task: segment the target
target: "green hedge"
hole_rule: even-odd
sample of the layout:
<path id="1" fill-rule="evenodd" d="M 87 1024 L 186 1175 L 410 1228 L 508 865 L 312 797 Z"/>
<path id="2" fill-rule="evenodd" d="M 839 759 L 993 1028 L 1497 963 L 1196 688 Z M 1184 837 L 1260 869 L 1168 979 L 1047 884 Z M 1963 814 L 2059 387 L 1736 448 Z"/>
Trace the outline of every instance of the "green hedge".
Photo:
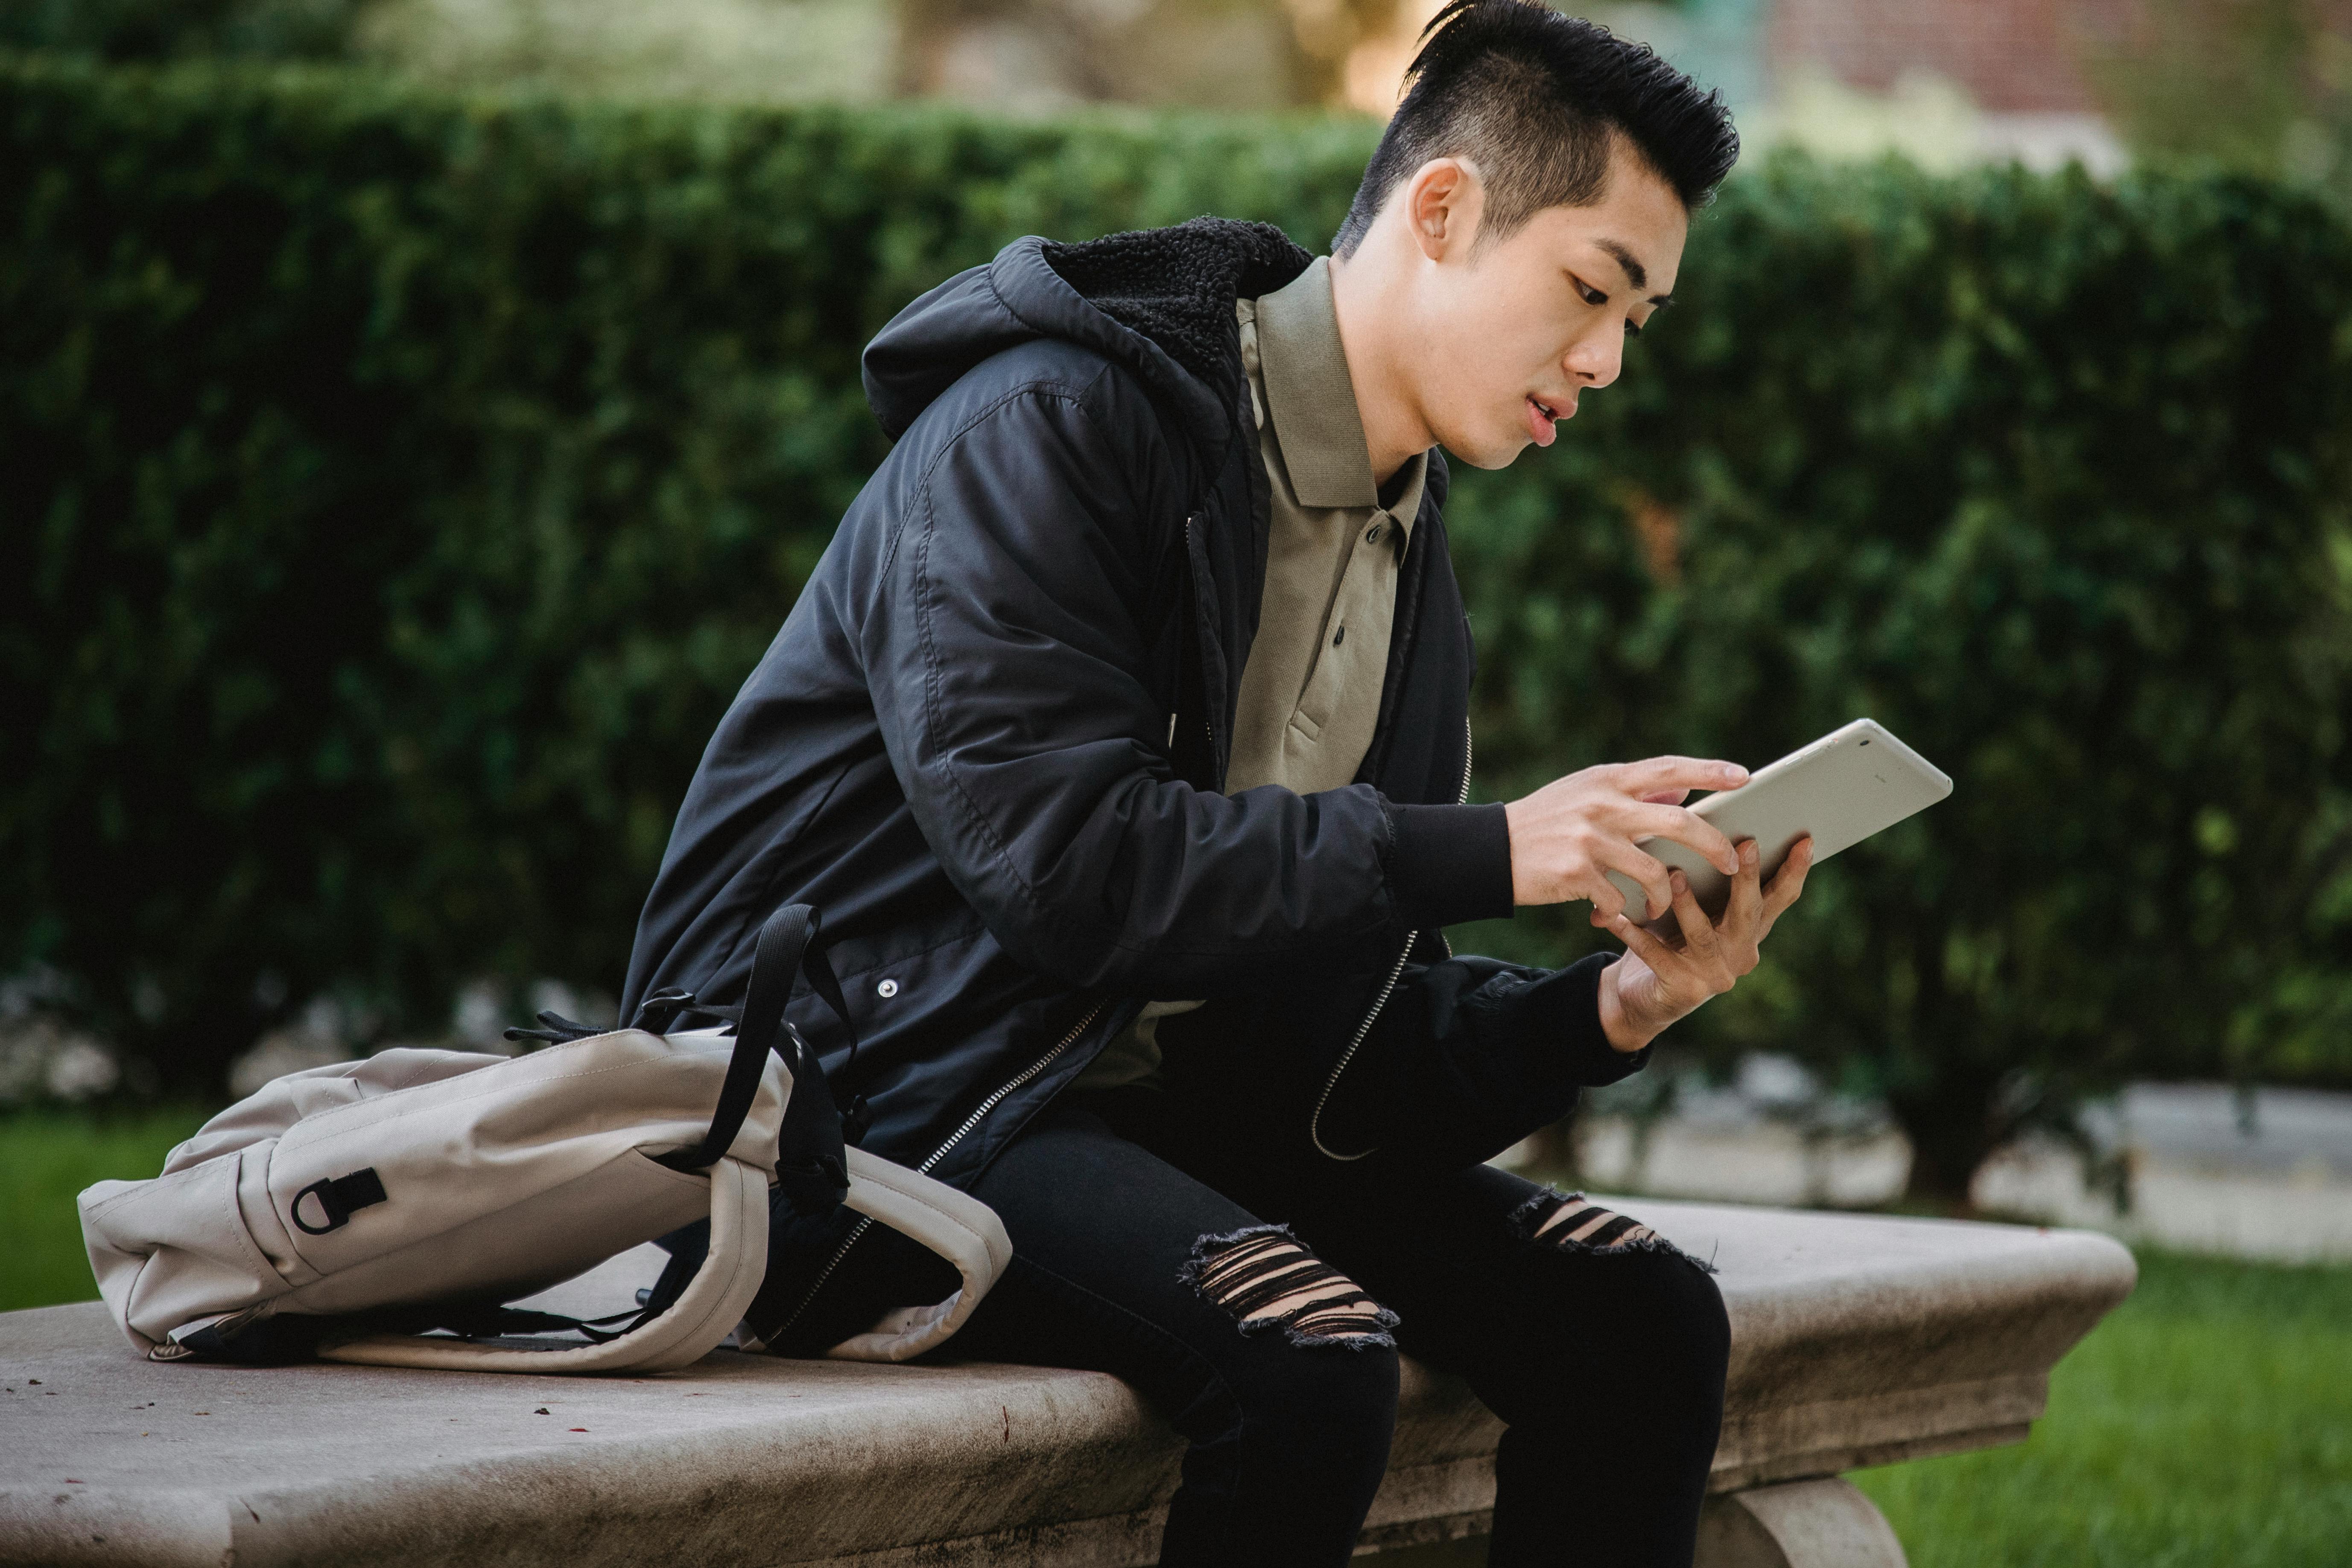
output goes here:
<path id="1" fill-rule="evenodd" d="M 1914 1187 L 1956 1194 L 1989 1146 L 2121 1073 L 2288 1075 L 2352 1069 L 2352 879 L 2345 877 L 2352 570 L 2346 483 L 2352 443 L 2352 239 L 2303 201 L 2247 183 L 2131 182 L 2119 190 L 2011 172 L 1934 183 L 1890 168 L 1835 179 L 1790 168 L 1740 183 L 1696 236 L 1669 327 L 1557 460 L 1480 484 L 1468 540 L 1484 657 L 1486 755 L 1515 785 L 1541 777 L 1565 735 L 1610 754 L 1676 749 L 1762 762 L 1859 712 L 1874 715 L 1954 774 L 1951 800 L 1824 872 L 1763 973 L 1710 1022 L 1746 1039 L 1775 1039 L 1889 1100 L 1918 1148 Z M 1610 518 L 1630 512 L 1641 556 Z"/>
<path id="2" fill-rule="evenodd" d="M 0 677 L 12 717 L 0 773 L 0 950 L 68 975 L 94 1019 L 199 1089 L 278 1011 L 338 987 L 429 1027 L 463 975 L 551 973 L 608 988 L 698 748 L 882 448 L 855 381 L 858 346 L 910 294 L 1026 231 L 1074 237 L 1213 211 L 1274 219 L 1313 246 L 1336 227 L 1370 141 L 1358 123 L 1118 118 L 1000 124 L 942 111 L 727 111 L 436 97 L 325 68 L 104 67 L 21 56 L 0 69 L 0 433 L 10 471 L 0 506 Z M 1954 801 L 1823 874 L 1762 975 L 1695 1037 L 1780 1043 L 1892 1094 L 1942 1184 L 2042 1090 L 2128 1070 L 2351 1072 L 2352 889 L 2342 866 L 2347 427 L 2352 411 L 2352 241 L 2311 205 L 2250 183 L 1831 173 L 1793 162 L 1740 177 L 1696 226 L 1675 309 L 1550 452 L 1457 481 L 1454 536 L 1481 641 L 1481 787 L 1497 794 L 1585 762 L 1673 748 L 1765 760 L 1857 712 L 1873 712 L 1955 773 Z M 1523 952 L 1567 952 L 1581 939 L 1571 920 L 1536 916 L 1498 934 Z"/>
<path id="3" fill-rule="evenodd" d="M 0 0 L 0 47 L 54 49 L 112 59 L 164 59 L 217 56 L 270 58 L 335 58 L 350 55 L 362 14 L 371 0 Z"/>

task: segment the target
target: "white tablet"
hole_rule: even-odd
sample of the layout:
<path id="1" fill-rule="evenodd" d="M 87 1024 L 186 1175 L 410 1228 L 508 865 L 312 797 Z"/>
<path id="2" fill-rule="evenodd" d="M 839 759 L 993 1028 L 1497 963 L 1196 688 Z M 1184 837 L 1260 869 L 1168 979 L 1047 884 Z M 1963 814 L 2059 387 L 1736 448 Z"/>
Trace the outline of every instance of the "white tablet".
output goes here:
<path id="1" fill-rule="evenodd" d="M 1768 882 L 1798 838 L 1811 835 L 1815 865 L 1950 795 L 1952 780 L 1873 720 L 1859 719 L 1754 773 L 1744 786 L 1706 795 L 1690 808 L 1736 842 L 1752 838 L 1760 845 L 1762 876 Z M 1701 908 L 1718 917 L 1727 899 L 1728 879 L 1696 852 L 1671 839 L 1648 838 L 1639 846 L 1670 868 L 1684 869 Z M 1628 900 L 1629 913 L 1644 910 L 1647 897 L 1633 879 L 1612 869 L 1606 874 Z M 1655 925 L 1678 934 L 1679 926 L 1670 910 Z"/>

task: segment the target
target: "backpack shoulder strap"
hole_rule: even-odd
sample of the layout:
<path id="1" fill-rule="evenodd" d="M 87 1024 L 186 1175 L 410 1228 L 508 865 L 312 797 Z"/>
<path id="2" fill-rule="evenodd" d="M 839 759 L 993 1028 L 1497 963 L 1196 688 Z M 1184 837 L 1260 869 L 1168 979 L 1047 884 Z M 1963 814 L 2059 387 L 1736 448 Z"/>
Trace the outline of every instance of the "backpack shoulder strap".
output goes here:
<path id="1" fill-rule="evenodd" d="M 843 1201 L 849 1184 L 844 1159 L 844 1121 L 813 1049 L 783 1016 L 797 976 L 802 973 L 849 1032 L 854 1064 L 857 1033 L 835 973 L 816 940 L 820 924 L 815 910 L 803 903 L 776 910 L 761 928 L 736 1033 L 736 1043 L 712 1122 L 701 1144 L 659 1157 L 659 1163 L 685 1173 L 705 1170 L 724 1156 L 739 1133 L 757 1094 L 770 1050 L 781 1055 L 792 1080 L 779 1140 L 778 1186 L 797 1213 L 820 1215 Z"/>
<path id="2" fill-rule="evenodd" d="M 653 1320 L 602 1342 L 558 1350 L 534 1350 L 451 1337 L 378 1333 L 319 1347 L 320 1360 L 365 1364 L 508 1373 L 570 1373 L 671 1370 L 694 1363 L 733 1331 L 758 1291 L 767 1268 L 768 1193 L 761 1172 L 732 1158 L 719 1160 L 709 1168 L 712 1205 L 709 1250 L 701 1268 L 677 1300 Z"/>
<path id="3" fill-rule="evenodd" d="M 851 1185 L 845 1203 L 851 1207 L 915 1240 L 957 1268 L 961 1288 L 939 1303 L 894 1310 L 865 1332 L 833 1346 L 824 1353 L 834 1359 L 899 1362 L 937 1347 L 960 1329 L 1013 1259 L 1013 1246 L 999 1216 L 983 1202 L 924 1174 L 854 1148 L 846 1152 Z"/>

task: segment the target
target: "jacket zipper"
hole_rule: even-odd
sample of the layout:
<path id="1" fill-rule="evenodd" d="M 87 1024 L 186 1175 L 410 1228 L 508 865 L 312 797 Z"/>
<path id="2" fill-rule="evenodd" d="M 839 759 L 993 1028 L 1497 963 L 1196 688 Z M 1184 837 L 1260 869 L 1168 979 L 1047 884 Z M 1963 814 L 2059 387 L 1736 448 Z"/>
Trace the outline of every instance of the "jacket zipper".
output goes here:
<path id="1" fill-rule="evenodd" d="M 1021 1073 L 992 1094 L 916 1169 L 927 1174 L 1007 1096 L 1042 1073 L 1082 1035 L 1108 1004 L 1097 1003 L 1047 1052 Z M 1355 1161 L 1370 1156 L 1376 1149 L 1351 1155 L 1339 1154 L 1321 1143 L 1318 1120 L 1339 1079 L 1402 978 L 1416 933 L 1410 933 L 1388 976 L 1327 1081 L 1310 1117 L 1310 1138 L 1318 1150 L 1335 1161 Z M 862 1215 L 820 1271 L 803 1300 L 775 1332 L 780 1339 L 798 1321 L 850 1250 L 874 1222 Z M 1465 721 L 1465 765 L 1455 805 L 1467 805 L 1475 757 L 1475 735 L 1467 716 Z M 1213 760 L 1214 729 L 1204 717 L 1203 724 Z M 1188 516 L 1185 526 L 1189 547 L 1192 519 Z"/>
<path id="2" fill-rule="evenodd" d="M 1108 1004 L 1099 1001 L 1045 1055 L 984 1100 L 934 1152 L 918 1167 L 919 1173 L 929 1173 L 992 1110 L 1011 1093 L 1032 1080 L 1077 1040 Z"/>
<path id="3" fill-rule="evenodd" d="M 1377 1146 L 1354 1154 L 1340 1154 L 1329 1149 L 1319 1137 L 1319 1121 L 1339 1080 L 1400 982 L 1412 945 L 1419 933 L 1412 932 L 1396 958 L 1385 981 L 1328 1077 L 1310 1116 L 1309 1132 L 1314 1147 L 1327 1157 L 1340 1162 L 1359 1161 L 1377 1152 Z M 1467 717 L 1465 721 L 1465 761 L 1456 805 L 1467 805 L 1475 742 Z M 1445 945 L 1451 957 L 1450 942 Z"/>
<path id="4" fill-rule="evenodd" d="M 1063 1038 L 1024 1071 L 992 1093 L 916 1169 L 926 1175 L 1007 1096 L 1039 1075 L 1082 1035 L 1108 1004 L 1097 1003 Z M 782 1338 L 801 1319 L 853 1247 L 873 1224 L 871 1216 L 861 1216 L 820 1270 L 804 1296 L 776 1331 L 774 1338 Z M 1204 711 L 1202 722 L 1210 767 L 1215 767 L 1215 740 L 1213 723 Z M 1188 514 L 1184 520 L 1185 569 L 1190 574 L 1193 527 L 1196 514 Z M 1203 687 L 1206 690 L 1204 662 Z"/>
<path id="5" fill-rule="evenodd" d="M 1070 1047 L 1100 1014 L 1107 1003 L 1098 1002 L 1047 1052 L 1021 1073 L 992 1093 L 917 1168 L 919 1173 L 928 1173 L 1008 1095 L 1033 1079 Z M 802 1317 L 852 1247 L 873 1223 L 871 1217 L 862 1215 L 825 1263 L 803 1297 L 771 1339 L 781 1339 Z"/>

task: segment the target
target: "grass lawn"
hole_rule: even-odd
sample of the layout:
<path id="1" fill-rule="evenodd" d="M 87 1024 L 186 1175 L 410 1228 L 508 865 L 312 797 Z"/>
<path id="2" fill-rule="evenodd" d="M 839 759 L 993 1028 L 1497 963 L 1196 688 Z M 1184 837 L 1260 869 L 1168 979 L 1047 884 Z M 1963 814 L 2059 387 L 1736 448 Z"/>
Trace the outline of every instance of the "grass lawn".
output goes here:
<path id="1" fill-rule="evenodd" d="M 2138 1289 L 2055 1369 L 2047 1416 L 2023 1446 L 1900 1464 L 1852 1476 L 1895 1524 L 1914 1568 L 2340 1568 L 2352 1563 L 2352 1267 L 2286 1268 L 2142 1251 Z"/>
<path id="2" fill-rule="evenodd" d="M 2144 1251 L 2139 1289 L 2058 1367 L 2048 1415 L 2022 1447 L 1888 1466 L 1853 1477 L 1895 1522 L 1915 1568 L 2352 1568 L 2352 1267 L 2294 1268 Z M 58 1111 L 0 1113 L 0 1221 L 11 1244 L 0 1250 L 0 1310 L 94 1298 L 72 1199 L 97 1179 L 153 1175 L 167 1150 L 202 1122 L 202 1111 L 163 1110 L 104 1117 Z"/>
<path id="3" fill-rule="evenodd" d="M 0 1310 L 94 1299 L 98 1295 L 82 1244 L 75 1199 L 79 1191 L 99 1180 L 147 1178 L 157 1173 L 169 1149 L 195 1131 L 209 1113 L 192 1108 L 168 1108 L 103 1115 L 61 1110 L 0 1111 L 0 1232 L 8 1241 L 0 1250 Z"/>

